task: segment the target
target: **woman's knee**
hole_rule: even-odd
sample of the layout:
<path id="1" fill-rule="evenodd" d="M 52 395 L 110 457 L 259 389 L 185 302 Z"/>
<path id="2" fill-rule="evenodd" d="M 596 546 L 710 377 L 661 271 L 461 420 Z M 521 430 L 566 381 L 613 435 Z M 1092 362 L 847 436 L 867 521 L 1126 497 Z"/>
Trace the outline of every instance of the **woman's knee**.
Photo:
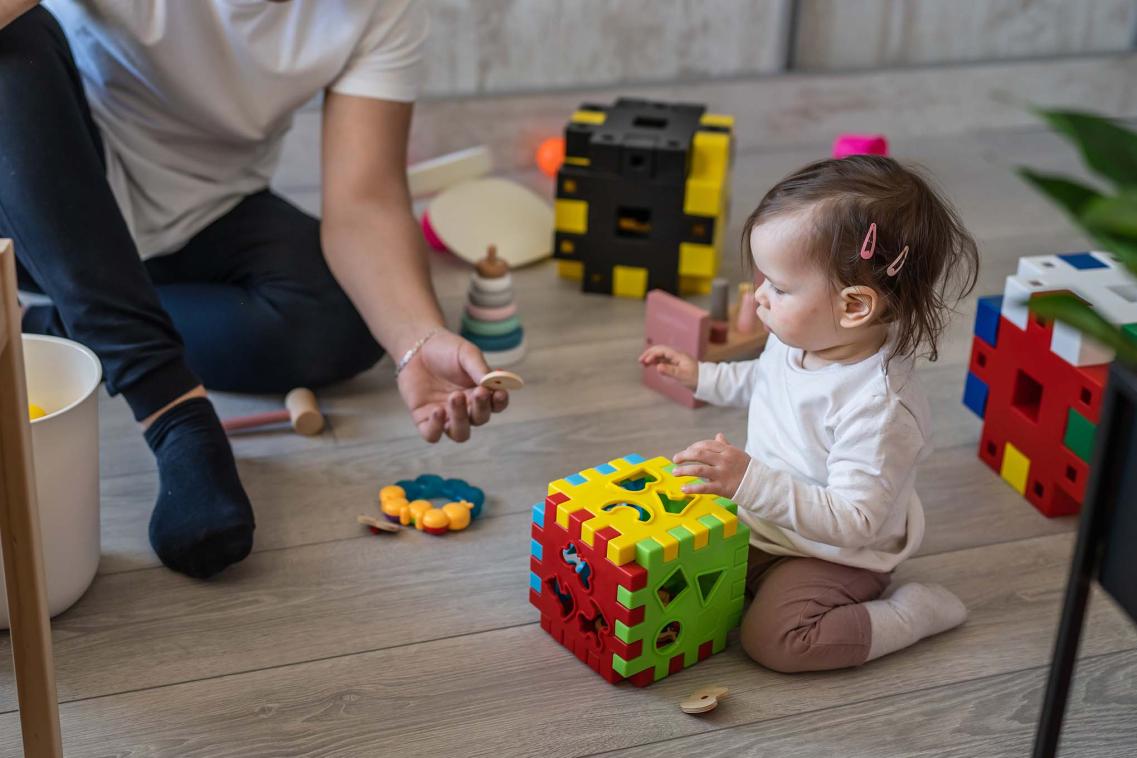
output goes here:
<path id="1" fill-rule="evenodd" d="M 317 387 L 348 379 L 374 366 L 383 355 L 383 351 L 371 334 L 361 316 L 344 294 L 322 298 L 310 309 L 299 315 L 304 324 L 285 337 L 288 342 L 296 385 Z"/>

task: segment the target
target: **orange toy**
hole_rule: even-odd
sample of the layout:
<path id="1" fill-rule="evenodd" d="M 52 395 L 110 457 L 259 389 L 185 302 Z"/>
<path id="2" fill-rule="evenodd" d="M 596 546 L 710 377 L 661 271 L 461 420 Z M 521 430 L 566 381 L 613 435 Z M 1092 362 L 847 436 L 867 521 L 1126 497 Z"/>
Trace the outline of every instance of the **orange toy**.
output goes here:
<path id="1" fill-rule="evenodd" d="M 565 141 L 563 137 L 550 137 L 539 144 L 535 156 L 535 160 L 540 171 L 547 176 L 554 177 L 563 163 L 565 154 Z"/>

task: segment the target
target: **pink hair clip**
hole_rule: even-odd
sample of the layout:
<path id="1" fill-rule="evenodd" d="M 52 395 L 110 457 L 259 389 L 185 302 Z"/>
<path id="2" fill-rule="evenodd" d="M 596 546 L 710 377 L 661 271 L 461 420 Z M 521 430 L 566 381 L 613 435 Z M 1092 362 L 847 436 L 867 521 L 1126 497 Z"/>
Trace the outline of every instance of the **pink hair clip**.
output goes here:
<path id="1" fill-rule="evenodd" d="M 860 259 L 869 260 L 874 256 L 877 239 L 877 227 L 874 221 L 870 225 L 863 242 L 859 253 Z M 909 251 L 909 246 L 906 245 L 899 254 L 889 265 L 886 270 L 887 275 L 891 277 L 895 277 L 903 267 L 906 261 Z"/>
<path id="2" fill-rule="evenodd" d="M 872 258 L 875 252 L 877 233 L 877 228 L 875 222 L 869 224 L 870 225 L 864 240 L 859 254 L 862 259 L 868 260 Z"/>
<path id="3" fill-rule="evenodd" d="M 894 277 L 900 272 L 906 261 L 909 251 L 909 246 L 906 245 L 893 262 L 889 264 L 886 272 L 889 277 Z"/>

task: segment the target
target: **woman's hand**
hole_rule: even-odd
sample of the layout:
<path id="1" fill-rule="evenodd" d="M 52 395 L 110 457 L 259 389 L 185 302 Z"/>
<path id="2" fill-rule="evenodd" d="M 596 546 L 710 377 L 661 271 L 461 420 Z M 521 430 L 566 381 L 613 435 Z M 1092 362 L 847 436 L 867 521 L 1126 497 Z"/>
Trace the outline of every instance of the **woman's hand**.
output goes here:
<path id="1" fill-rule="evenodd" d="M 696 389 L 698 381 L 698 363 L 695 358 L 685 353 L 663 345 L 655 345 L 645 350 L 639 358 L 639 362 L 645 367 L 654 366 L 659 374 L 672 378 L 691 391 Z"/>
<path id="2" fill-rule="evenodd" d="M 714 439 L 697 442 L 674 456 L 673 462 L 677 464 L 673 471 L 674 476 L 692 476 L 701 478 L 705 482 L 688 484 L 682 487 L 683 492 L 690 494 L 714 494 L 733 499 L 745 475 L 751 459 L 745 451 L 729 444 L 724 435 L 719 432 Z"/>
<path id="3" fill-rule="evenodd" d="M 428 339 L 398 375 L 397 386 L 422 437 L 430 443 L 437 442 L 444 433 L 458 443 L 469 439 L 472 426 L 484 425 L 493 415 L 506 409 L 509 399 L 508 392 L 503 390 L 492 391 L 477 384 L 490 369 L 480 350 L 468 341 L 449 331 L 440 331 Z"/>

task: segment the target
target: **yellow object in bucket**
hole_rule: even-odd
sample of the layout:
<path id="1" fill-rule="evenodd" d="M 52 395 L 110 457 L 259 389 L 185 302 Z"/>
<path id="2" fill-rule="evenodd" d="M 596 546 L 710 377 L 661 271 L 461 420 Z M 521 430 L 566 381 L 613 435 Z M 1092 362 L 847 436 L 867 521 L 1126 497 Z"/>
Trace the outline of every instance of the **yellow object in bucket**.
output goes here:
<path id="1" fill-rule="evenodd" d="M 29 420 L 34 420 L 43 417 L 47 415 L 46 411 L 40 406 L 34 403 L 29 403 L 28 406 L 29 416 Z"/>

